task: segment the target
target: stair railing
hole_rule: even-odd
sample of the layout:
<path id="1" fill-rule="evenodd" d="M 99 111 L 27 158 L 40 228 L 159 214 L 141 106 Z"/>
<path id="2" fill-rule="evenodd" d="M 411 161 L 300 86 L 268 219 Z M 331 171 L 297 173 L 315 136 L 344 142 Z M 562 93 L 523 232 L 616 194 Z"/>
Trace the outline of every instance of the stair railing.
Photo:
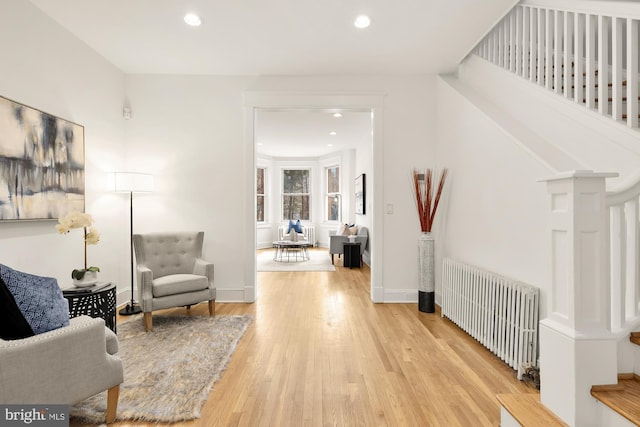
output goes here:
<path id="1" fill-rule="evenodd" d="M 640 182 L 619 191 L 606 193 L 605 202 L 609 210 L 610 222 L 610 279 L 611 311 L 611 328 L 612 332 L 624 331 L 625 333 L 638 326 L 640 317 Z"/>
<path id="2" fill-rule="evenodd" d="M 613 119 L 635 129 L 639 127 L 639 104 L 638 75 L 640 2 L 619 2 L 560 0 L 524 0 L 510 11 L 484 38 L 472 52 L 477 55 L 530 81 Z"/>

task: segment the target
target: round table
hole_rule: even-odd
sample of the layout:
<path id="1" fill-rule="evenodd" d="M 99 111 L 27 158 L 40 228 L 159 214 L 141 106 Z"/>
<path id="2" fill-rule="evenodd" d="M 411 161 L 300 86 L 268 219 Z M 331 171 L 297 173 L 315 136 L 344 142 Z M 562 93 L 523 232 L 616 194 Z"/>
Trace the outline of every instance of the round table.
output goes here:
<path id="1" fill-rule="evenodd" d="M 299 262 L 309 260 L 308 247 L 312 246 L 311 242 L 304 240 L 295 241 L 287 240 L 283 240 L 279 241 L 273 241 L 273 247 L 275 248 L 274 261 L 283 262 Z"/>

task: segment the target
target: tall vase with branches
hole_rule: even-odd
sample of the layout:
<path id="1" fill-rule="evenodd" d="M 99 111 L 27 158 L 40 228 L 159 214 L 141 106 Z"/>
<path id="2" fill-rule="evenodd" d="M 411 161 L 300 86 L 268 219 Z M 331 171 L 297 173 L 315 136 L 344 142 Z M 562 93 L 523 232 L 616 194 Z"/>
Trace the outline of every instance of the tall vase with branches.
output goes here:
<path id="1" fill-rule="evenodd" d="M 435 243 L 431 232 L 448 172 L 445 167 L 440 173 L 437 185 L 434 179 L 436 175 L 432 169 L 421 170 L 414 168 L 412 172 L 412 187 L 420 223 L 421 235 L 419 239 L 419 282 L 418 286 L 419 296 L 418 307 L 420 312 L 435 313 Z"/>

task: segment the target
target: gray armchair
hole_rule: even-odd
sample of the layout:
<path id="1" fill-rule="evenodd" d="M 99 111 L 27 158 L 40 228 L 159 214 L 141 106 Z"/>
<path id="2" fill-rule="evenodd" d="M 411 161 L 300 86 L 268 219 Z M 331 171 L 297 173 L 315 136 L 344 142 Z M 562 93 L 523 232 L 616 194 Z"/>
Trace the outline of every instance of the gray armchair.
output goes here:
<path id="1" fill-rule="evenodd" d="M 348 236 L 342 235 L 337 235 L 337 230 L 329 231 L 329 250 L 331 257 L 332 265 L 334 262 L 334 254 L 342 255 L 344 252 L 344 244 L 349 242 Z M 362 257 L 366 248 L 368 240 L 368 229 L 365 227 L 359 227 L 356 236 L 355 242 L 360 243 L 360 256 Z"/>
<path id="2" fill-rule="evenodd" d="M 121 360 L 117 357 L 118 343 L 116 335 L 106 327 L 103 319 L 81 316 L 70 319 L 70 325 L 23 339 L 8 341 L 0 339 L 0 404 L 64 404 L 71 405 L 108 389 L 106 422 L 111 424 L 115 420 L 119 393 L 119 386 L 123 381 L 123 368 Z"/>
<path id="3" fill-rule="evenodd" d="M 214 276 L 214 264 L 201 260 L 204 232 L 167 232 L 163 233 L 135 234 L 133 240 L 136 257 L 139 298 L 144 316 L 146 331 L 152 331 L 152 311 L 172 307 L 189 306 L 208 300 L 209 308 L 209 314 L 213 316 L 215 312 L 216 289 L 213 282 Z"/>

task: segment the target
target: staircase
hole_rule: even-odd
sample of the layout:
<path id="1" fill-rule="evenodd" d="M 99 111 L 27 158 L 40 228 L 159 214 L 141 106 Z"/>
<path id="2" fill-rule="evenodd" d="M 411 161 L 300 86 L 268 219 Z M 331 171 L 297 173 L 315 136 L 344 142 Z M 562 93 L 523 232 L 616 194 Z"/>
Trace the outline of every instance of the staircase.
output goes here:
<path id="1" fill-rule="evenodd" d="M 640 182 L 626 173 L 626 181 L 613 192 L 606 192 L 605 180 L 618 175 L 556 169 L 558 175 L 546 181 L 551 203 L 552 220 L 551 224 L 552 290 L 547 296 L 551 313 L 541 322 L 541 395 L 522 398 L 506 395 L 500 396 L 503 426 L 534 425 L 543 417 L 549 417 L 551 425 L 623 427 L 640 424 L 640 351 L 627 348 L 640 343 L 640 322 Z M 534 86 L 565 98 L 558 103 L 574 104 L 573 110 L 583 108 L 600 121 L 612 121 L 636 135 L 640 121 L 640 102 L 638 65 L 640 54 L 640 2 L 561 0 L 523 0 L 501 19 L 470 54 L 528 81 L 532 91 L 541 91 Z M 640 146 L 640 135 L 631 137 L 631 145 Z M 502 103 L 507 94 L 503 92 L 495 98 Z M 474 78 L 467 79 L 475 84 L 482 78 Z"/>
<path id="2" fill-rule="evenodd" d="M 474 49 L 473 53 L 538 85 L 634 129 L 638 129 L 640 102 L 627 102 L 627 100 L 640 100 L 638 66 L 640 5 L 632 2 L 617 4 L 594 1 L 589 2 L 568 0 L 560 1 L 525 0 L 510 11 L 485 37 Z M 570 73 L 556 73 L 555 69 L 571 70 Z M 598 102 L 607 98 L 609 102 Z"/>

